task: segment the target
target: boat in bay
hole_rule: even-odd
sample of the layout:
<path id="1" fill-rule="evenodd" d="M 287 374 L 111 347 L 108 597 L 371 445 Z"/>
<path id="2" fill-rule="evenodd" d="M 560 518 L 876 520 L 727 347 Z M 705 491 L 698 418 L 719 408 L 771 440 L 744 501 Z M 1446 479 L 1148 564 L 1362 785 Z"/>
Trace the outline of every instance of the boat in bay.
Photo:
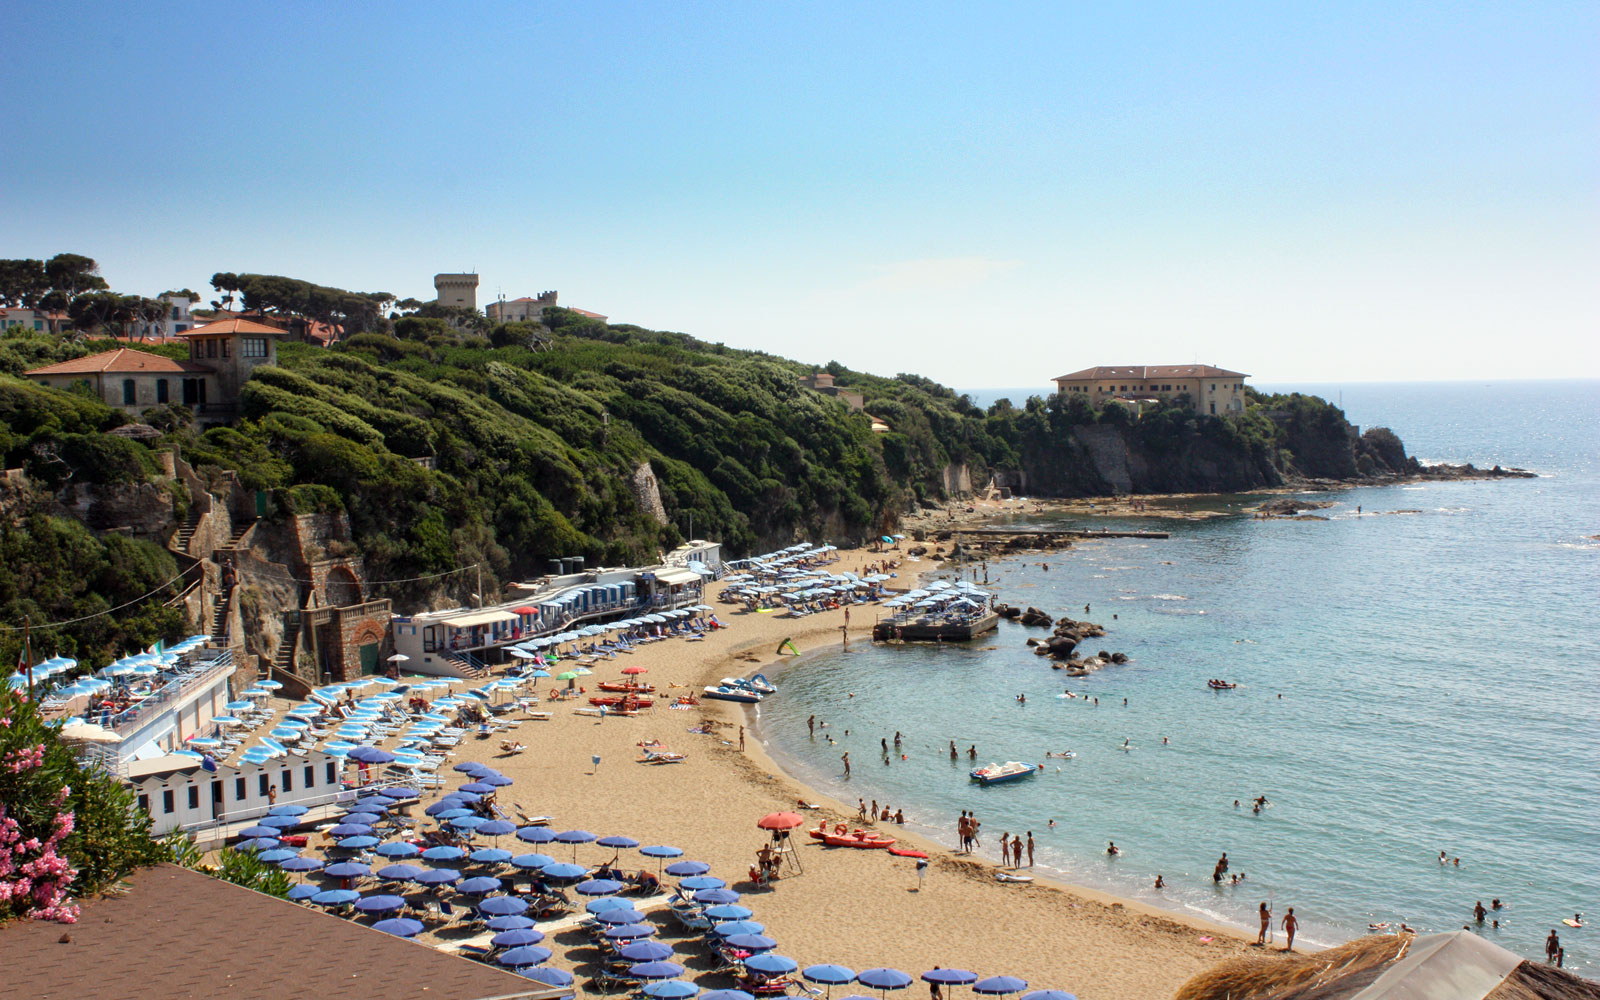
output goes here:
<path id="1" fill-rule="evenodd" d="M 985 767 L 977 768 L 970 772 L 970 778 L 984 785 L 989 785 L 1029 777 L 1038 772 L 1036 765 L 1015 761 L 1009 761 L 1002 764 L 991 763 Z"/>

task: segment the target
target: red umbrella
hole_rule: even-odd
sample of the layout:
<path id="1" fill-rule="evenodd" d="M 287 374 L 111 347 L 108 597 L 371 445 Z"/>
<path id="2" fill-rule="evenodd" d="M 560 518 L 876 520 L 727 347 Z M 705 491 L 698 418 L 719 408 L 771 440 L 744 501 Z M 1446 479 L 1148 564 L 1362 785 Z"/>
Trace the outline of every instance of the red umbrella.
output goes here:
<path id="1" fill-rule="evenodd" d="M 648 672 L 648 668 L 640 666 L 630 666 L 622 669 L 622 673 L 626 675 L 636 675 L 646 673 Z"/>
<path id="2" fill-rule="evenodd" d="M 791 830 L 804 824 L 804 819 L 800 815 L 789 812 L 776 812 L 763 817 L 757 822 L 757 827 L 761 829 L 777 831 Z"/>
<path id="3" fill-rule="evenodd" d="M 537 614 L 538 610 L 536 608 L 529 606 L 521 606 L 513 609 L 512 613 L 520 615 L 526 615 Z"/>

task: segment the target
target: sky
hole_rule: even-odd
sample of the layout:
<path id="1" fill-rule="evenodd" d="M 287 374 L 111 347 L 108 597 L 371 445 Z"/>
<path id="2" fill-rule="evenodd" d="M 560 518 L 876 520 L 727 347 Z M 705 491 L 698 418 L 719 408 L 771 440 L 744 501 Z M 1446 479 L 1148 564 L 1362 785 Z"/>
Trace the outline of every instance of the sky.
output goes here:
<path id="1" fill-rule="evenodd" d="M 1214 363 L 1267 382 L 1600 377 L 1600 4 L 1556 3 L 588 3 L 185 4 L 0 0 L 9 45 L 0 66 L 0 258 L 89 254 L 117 291 L 209 290 L 214 271 L 278 273 L 358 290 L 431 298 L 434 272 L 476 270 L 483 302 L 559 289 L 561 302 L 647 327 L 883 374 L 912 371 L 961 388 L 1046 385 L 1051 376 L 1097 364 Z"/>

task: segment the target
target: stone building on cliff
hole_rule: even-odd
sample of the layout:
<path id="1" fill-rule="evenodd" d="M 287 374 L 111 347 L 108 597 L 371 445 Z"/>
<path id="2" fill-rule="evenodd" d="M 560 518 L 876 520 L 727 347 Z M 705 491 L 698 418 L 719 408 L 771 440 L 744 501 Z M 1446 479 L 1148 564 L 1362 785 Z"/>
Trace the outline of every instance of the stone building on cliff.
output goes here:
<path id="1" fill-rule="evenodd" d="M 1188 407 L 1200 413 L 1218 415 L 1242 413 L 1246 405 L 1245 384 L 1246 374 L 1206 365 L 1165 365 L 1161 366 L 1102 366 L 1085 369 L 1054 378 L 1058 392 L 1080 395 L 1098 407 L 1110 401 L 1128 405 L 1138 410 L 1142 405 L 1155 402 L 1174 403 L 1186 396 Z"/>

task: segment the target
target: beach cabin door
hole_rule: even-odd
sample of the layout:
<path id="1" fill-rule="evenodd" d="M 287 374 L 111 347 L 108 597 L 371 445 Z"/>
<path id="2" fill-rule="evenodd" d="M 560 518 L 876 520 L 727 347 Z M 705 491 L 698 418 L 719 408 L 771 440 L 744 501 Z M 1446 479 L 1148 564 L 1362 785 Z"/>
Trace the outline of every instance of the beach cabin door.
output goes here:
<path id="1" fill-rule="evenodd" d="M 359 646 L 359 657 L 362 676 L 377 673 L 378 669 L 379 644 L 375 643 L 368 643 Z"/>

